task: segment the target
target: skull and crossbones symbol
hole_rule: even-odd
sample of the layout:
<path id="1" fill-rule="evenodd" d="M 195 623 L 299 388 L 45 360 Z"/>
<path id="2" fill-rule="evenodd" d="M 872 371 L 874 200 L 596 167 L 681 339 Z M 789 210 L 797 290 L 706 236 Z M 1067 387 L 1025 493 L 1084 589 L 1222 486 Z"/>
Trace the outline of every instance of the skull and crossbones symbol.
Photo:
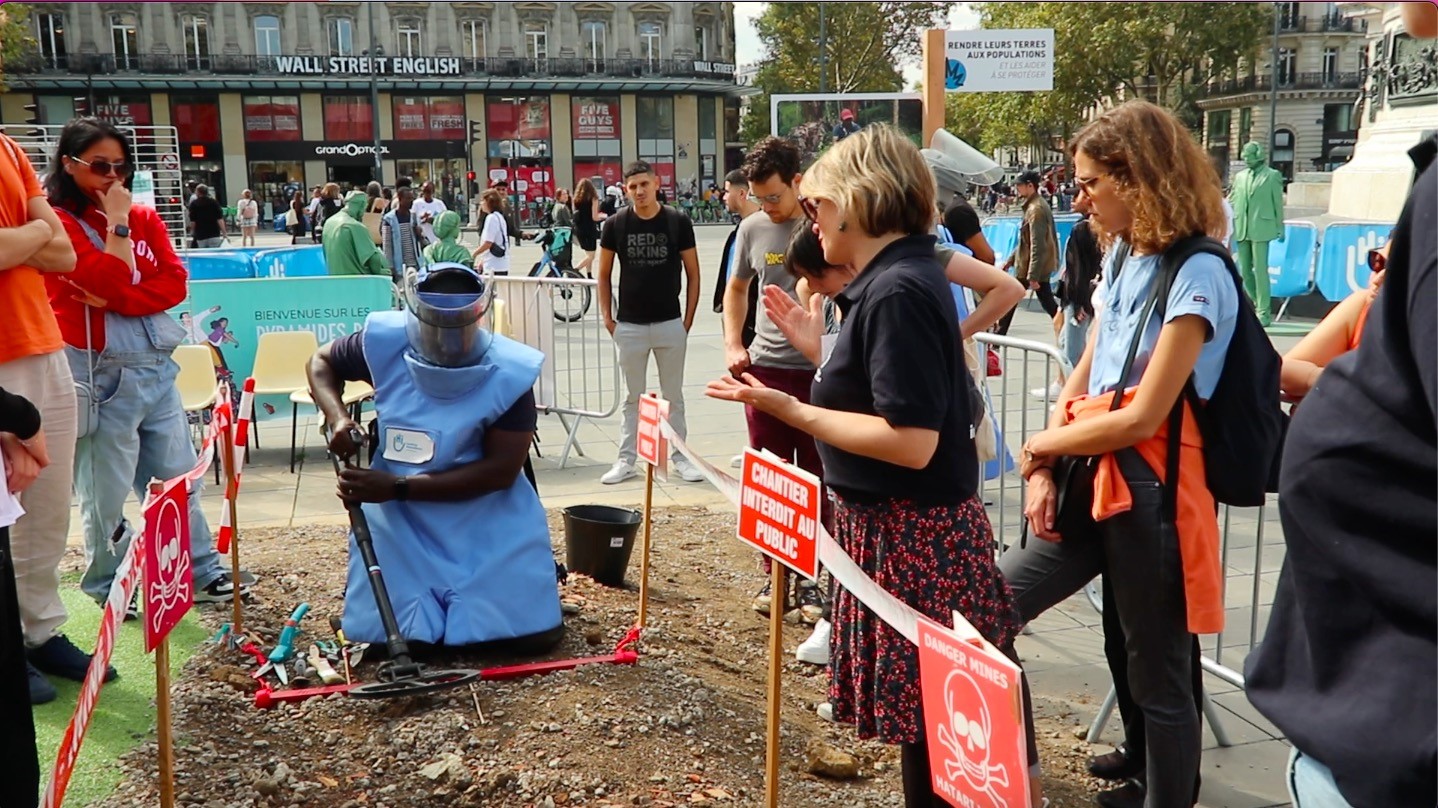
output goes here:
<path id="1" fill-rule="evenodd" d="M 156 550 L 160 574 L 149 582 L 150 592 L 148 600 L 152 603 L 159 600 L 160 608 L 151 610 L 155 613 L 149 618 L 155 621 L 157 631 L 159 617 L 188 597 L 192 578 L 188 556 L 182 556 L 181 542 L 184 516 L 175 500 L 167 498 L 161 505 L 156 523 L 158 527 L 153 536 L 161 543 Z"/>
<path id="2" fill-rule="evenodd" d="M 990 765 L 992 722 L 981 688 L 966 671 L 955 669 L 948 675 L 944 686 L 946 711 L 950 722 L 938 727 L 938 739 L 953 757 L 944 764 L 945 774 L 950 780 L 957 781 L 961 775 L 976 791 L 989 797 L 996 808 L 1003 808 L 1004 803 L 996 788 L 1009 786 L 1008 773 L 1004 765 Z"/>

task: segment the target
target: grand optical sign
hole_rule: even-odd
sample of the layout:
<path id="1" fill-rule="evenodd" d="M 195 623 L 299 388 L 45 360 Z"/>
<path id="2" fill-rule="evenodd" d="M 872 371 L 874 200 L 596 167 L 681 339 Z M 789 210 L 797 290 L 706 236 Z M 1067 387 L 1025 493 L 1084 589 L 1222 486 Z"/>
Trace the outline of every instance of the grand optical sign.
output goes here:
<path id="1" fill-rule="evenodd" d="M 298 75 L 364 75 L 413 76 L 459 76 L 461 72 L 461 60 L 457 57 L 360 57 L 280 56 L 275 58 L 276 67 L 279 73 Z"/>
<path id="2" fill-rule="evenodd" d="M 363 144 L 350 143 L 341 145 L 334 145 L 324 144 L 315 146 L 314 152 L 318 156 L 328 156 L 337 155 L 353 157 L 364 155 L 374 155 L 375 147 L 371 144 Z M 387 146 L 381 145 L 381 154 L 390 154 Z"/>
<path id="3" fill-rule="evenodd" d="M 947 31 L 945 38 L 944 83 L 947 92 L 1052 91 L 1053 85 L 1055 39 L 1053 29 L 994 30 Z"/>

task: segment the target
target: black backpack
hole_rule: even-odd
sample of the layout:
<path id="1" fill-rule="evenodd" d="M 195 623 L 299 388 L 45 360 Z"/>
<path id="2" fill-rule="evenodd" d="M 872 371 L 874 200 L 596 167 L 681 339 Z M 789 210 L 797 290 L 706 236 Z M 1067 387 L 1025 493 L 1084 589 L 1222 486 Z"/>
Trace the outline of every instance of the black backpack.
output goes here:
<path id="1" fill-rule="evenodd" d="M 1207 486 L 1218 502 L 1242 508 L 1264 505 L 1266 492 L 1274 491 L 1288 418 L 1280 407 L 1280 356 L 1273 347 L 1245 293 L 1230 251 L 1222 243 L 1200 234 L 1177 241 L 1162 254 L 1159 273 L 1129 352 L 1130 366 L 1150 312 L 1156 308 L 1161 321 L 1170 291 L 1179 270 L 1190 257 L 1206 252 L 1222 259 L 1238 292 L 1239 312 L 1218 383 L 1206 404 L 1198 398 L 1191 375 L 1170 417 L 1167 481 L 1177 479 L 1183 400 L 1190 402 L 1203 439 Z M 1166 499 L 1171 508 L 1176 501 L 1176 485 L 1165 485 Z"/>

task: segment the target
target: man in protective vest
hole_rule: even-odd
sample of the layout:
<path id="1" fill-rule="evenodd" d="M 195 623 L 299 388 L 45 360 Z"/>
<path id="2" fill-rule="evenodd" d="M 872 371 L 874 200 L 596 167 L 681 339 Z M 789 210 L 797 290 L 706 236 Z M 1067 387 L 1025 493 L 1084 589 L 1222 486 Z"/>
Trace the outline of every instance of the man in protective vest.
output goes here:
<path id="1" fill-rule="evenodd" d="M 318 349 L 308 367 L 312 397 L 333 429 L 329 450 L 346 459 L 360 450 L 350 433 L 356 427 L 340 398 L 345 381 L 369 381 L 376 390 L 377 425 L 372 423 L 372 468 L 344 468 L 337 493 L 346 503 L 362 503 L 402 635 L 411 642 L 457 647 L 484 644 L 520 652 L 540 652 L 558 643 L 563 630 L 554 563 L 544 509 L 533 486 L 521 474 L 538 420 L 533 390 L 544 357 L 539 351 L 491 332 L 484 325 L 493 296 L 492 286 L 473 270 L 455 262 L 406 271 L 404 290 L 407 310 L 371 312 L 362 330 Z M 353 642 L 383 642 L 385 637 L 365 570 L 352 536 L 342 628 Z"/>

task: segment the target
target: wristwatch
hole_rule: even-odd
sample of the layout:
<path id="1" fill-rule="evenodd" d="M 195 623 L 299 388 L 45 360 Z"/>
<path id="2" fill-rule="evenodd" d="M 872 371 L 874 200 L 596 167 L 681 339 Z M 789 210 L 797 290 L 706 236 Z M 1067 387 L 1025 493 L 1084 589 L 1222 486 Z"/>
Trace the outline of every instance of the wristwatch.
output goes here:
<path id="1" fill-rule="evenodd" d="M 120 238 L 130 238 L 130 227 L 120 224 L 122 225 L 112 225 L 108 228 L 108 232 Z"/>
<path id="2" fill-rule="evenodd" d="M 410 491 L 409 486 L 410 481 L 409 477 L 403 476 L 396 478 L 394 484 L 394 496 L 397 501 L 404 501 L 408 499 Z"/>

